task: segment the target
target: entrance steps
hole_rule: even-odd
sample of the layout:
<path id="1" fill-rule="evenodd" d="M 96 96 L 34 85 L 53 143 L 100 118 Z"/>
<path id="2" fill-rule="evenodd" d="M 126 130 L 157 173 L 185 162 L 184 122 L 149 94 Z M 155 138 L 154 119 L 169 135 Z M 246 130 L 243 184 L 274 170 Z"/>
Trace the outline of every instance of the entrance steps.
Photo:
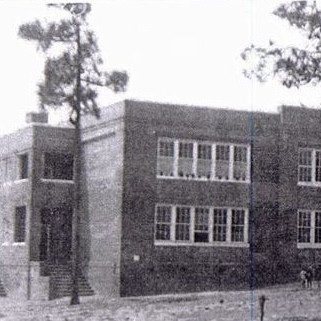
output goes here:
<path id="1" fill-rule="evenodd" d="M 50 267 L 49 290 L 49 300 L 53 299 L 69 296 L 71 295 L 72 287 L 72 273 L 70 265 L 56 265 Z M 78 279 L 79 296 L 89 296 L 94 295 L 94 292 L 90 286 L 86 278 L 85 278 L 81 272 Z"/>

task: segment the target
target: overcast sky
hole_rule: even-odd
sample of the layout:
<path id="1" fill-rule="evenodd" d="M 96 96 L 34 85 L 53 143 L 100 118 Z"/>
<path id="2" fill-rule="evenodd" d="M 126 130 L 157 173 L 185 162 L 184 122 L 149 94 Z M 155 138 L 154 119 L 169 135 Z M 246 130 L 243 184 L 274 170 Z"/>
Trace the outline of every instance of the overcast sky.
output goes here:
<path id="1" fill-rule="evenodd" d="M 283 104 L 319 106 L 321 99 L 321 88 L 287 89 L 281 86 L 277 81 L 261 84 L 248 80 L 243 76 L 242 71 L 245 65 L 240 56 L 243 49 L 250 44 L 267 45 L 270 38 L 281 44 L 295 43 L 299 39 L 296 32 L 270 13 L 281 1 L 269 0 L 151 0 L 104 0 L 92 2 L 91 25 L 97 36 L 107 70 L 118 69 L 129 72 L 130 79 L 127 94 L 115 95 L 107 90 L 99 97 L 101 106 L 127 98 L 202 106 L 275 112 L 278 106 Z M 41 80 L 43 63 L 42 54 L 36 51 L 35 45 L 17 37 L 17 30 L 21 23 L 32 21 L 36 18 L 50 17 L 52 9 L 46 8 L 44 1 L 0 0 L 0 36 L 1 42 L 0 77 L 2 102 L 0 112 L 0 134 L 6 133 L 24 125 L 25 112 L 37 110 L 38 100 L 36 93 L 36 84 Z"/>

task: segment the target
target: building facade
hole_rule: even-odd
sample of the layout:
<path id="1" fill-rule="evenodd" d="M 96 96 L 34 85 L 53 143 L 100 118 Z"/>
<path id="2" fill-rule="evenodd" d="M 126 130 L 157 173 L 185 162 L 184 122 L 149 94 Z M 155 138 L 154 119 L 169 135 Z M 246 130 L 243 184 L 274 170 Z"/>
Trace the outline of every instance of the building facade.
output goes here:
<path id="1" fill-rule="evenodd" d="M 301 266 L 321 263 L 321 131 L 320 127 L 321 111 L 306 108 L 282 107 L 278 113 L 251 112 L 172 105 L 127 100 L 102 109 L 100 120 L 85 116 L 82 123 L 83 163 L 81 230 L 80 236 L 82 277 L 80 285 L 82 295 L 96 293 L 111 296 L 126 296 L 184 292 L 207 291 L 221 289 L 255 287 L 294 280 Z M 6 295 L 34 299 L 47 299 L 68 295 L 70 276 L 73 180 L 73 129 L 66 126 L 54 127 L 47 124 L 45 115 L 30 114 L 28 127 L 0 139 L 0 202 L 1 206 L 0 277 Z"/>

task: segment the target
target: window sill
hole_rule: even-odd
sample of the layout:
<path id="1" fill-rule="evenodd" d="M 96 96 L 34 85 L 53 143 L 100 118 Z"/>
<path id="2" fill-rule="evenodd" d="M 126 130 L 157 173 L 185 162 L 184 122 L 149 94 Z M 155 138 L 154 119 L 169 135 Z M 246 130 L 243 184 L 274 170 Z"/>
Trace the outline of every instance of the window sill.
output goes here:
<path id="1" fill-rule="evenodd" d="M 297 246 L 298 249 L 321 249 L 321 243 L 298 243 Z"/>
<path id="2" fill-rule="evenodd" d="M 29 181 L 28 180 L 28 178 L 23 178 L 25 179 L 18 179 L 14 180 L 14 183 L 19 183 L 17 184 L 21 183 Z"/>
<path id="3" fill-rule="evenodd" d="M 244 180 L 246 181 L 241 180 L 237 180 L 215 179 L 199 178 L 193 177 L 195 178 L 189 177 L 181 177 L 163 176 L 157 175 L 157 179 L 174 180 L 184 180 L 193 181 L 212 182 L 231 183 L 237 183 L 248 184 L 251 182 L 248 180 Z M 321 183 L 320 186 L 321 188 Z"/>
<path id="4" fill-rule="evenodd" d="M 297 186 L 298 185 L 299 186 L 314 187 L 316 188 L 321 187 L 321 182 L 316 183 L 314 182 L 298 182 Z"/>
<path id="5" fill-rule="evenodd" d="M 74 181 L 72 180 L 55 179 L 48 179 L 42 178 L 41 181 L 45 183 L 51 183 L 66 184 L 74 184 Z"/>
<path id="6" fill-rule="evenodd" d="M 203 243 L 199 242 L 199 243 L 182 242 L 176 241 L 177 242 L 169 241 L 154 241 L 154 245 L 157 246 L 182 246 L 201 247 L 226 247 L 247 248 L 249 247 L 249 243 L 243 242 L 221 242 Z"/>
<path id="7" fill-rule="evenodd" d="M 12 246 L 24 246 L 27 244 L 24 242 L 14 242 L 13 241 Z"/>

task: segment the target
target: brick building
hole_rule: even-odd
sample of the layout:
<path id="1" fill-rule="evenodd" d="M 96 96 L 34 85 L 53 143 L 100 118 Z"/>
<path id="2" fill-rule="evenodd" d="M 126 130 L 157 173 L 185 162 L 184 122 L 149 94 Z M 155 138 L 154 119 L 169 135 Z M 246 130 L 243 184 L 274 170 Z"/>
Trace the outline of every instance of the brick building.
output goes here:
<path id="1" fill-rule="evenodd" d="M 298 271 L 304 264 L 321 264 L 321 112 L 313 109 L 290 107 L 282 107 L 277 114 L 171 105 L 126 100 L 103 109 L 99 120 L 87 116 L 83 121 L 82 138 L 85 157 L 83 169 L 83 211 L 81 219 L 81 246 L 82 278 L 80 284 L 82 294 L 98 293 L 113 296 L 124 296 L 213 290 L 240 287 L 257 286 L 296 279 Z M 48 126 L 44 114 L 30 114 L 27 127 L 0 138 L 0 217 L 1 223 L 0 246 L 0 292 L 29 299 L 48 299 L 68 294 L 70 275 L 72 195 L 73 189 L 73 128 Z"/>

